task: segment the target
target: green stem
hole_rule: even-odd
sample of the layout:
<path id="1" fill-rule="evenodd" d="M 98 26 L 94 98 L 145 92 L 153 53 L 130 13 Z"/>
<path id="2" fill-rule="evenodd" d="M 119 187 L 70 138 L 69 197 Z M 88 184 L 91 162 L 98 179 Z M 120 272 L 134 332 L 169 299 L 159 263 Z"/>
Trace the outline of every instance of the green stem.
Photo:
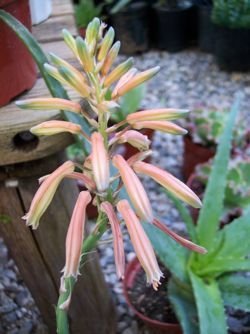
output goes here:
<path id="1" fill-rule="evenodd" d="M 61 310 L 60 306 L 68 300 L 73 292 L 74 286 L 77 280 L 73 277 L 65 278 L 64 283 L 65 287 L 64 291 L 60 291 L 60 293 L 56 309 L 56 313 L 57 331 L 58 334 L 69 334 L 69 326 L 68 321 L 67 308 Z M 106 230 L 107 221 L 105 217 L 107 217 L 103 213 L 99 213 L 97 221 L 98 230 L 93 231 L 88 237 L 84 240 L 82 248 L 82 254 L 80 266 L 83 265 L 87 253 L 94 249 L 96 246 L 98 241 L 102 236 Z"/>

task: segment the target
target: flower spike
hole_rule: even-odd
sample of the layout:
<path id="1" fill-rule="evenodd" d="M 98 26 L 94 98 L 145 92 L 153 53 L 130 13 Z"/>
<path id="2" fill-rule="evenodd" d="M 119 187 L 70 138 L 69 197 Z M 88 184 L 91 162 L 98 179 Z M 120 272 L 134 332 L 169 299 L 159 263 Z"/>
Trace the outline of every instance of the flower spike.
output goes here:
<path id="1" fill-rule="evenodd" d="M 37 228 L 39 224 L 39 220 L 51 202 L 59 184 L 63 178 L 72 173 L 73 173 L 75 166 L 71 161 L 67 161 L 47 177 L 41 185 L 35 195 L 33 199 L 29 210 L 27 214 L 23 218 L 28 226 L 32 226 L 33 230 Z"/>
<path id="2" fill-rule="evenodd" d="M 137 256 L 143 268 L 146 273 L 148 283 L 152 284 L 153 288 L 157 290 L 160 283 L 160 279 L 163 275 L 158 265 L 154 251 L 152 246 L 141 224 L 136 215 L 131 208 L 127 200 L 122 200 L 117 203 L 117 208 L 124 220 L 126 225 L 134 248 Z"/>

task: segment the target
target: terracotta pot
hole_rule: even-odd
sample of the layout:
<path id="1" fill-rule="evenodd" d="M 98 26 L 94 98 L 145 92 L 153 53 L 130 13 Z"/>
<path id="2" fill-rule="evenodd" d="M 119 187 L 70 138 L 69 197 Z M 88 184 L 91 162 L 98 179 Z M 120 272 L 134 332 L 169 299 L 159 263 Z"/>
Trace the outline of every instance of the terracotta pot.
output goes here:
<path id="1" fill-rule="evenodd" d="M 141 266 L 137 258 L 134 258 L 128 265 L 125 273 L 125 277 L 123 283 L 123 289 L 126 301 L 135 314 L 144 322 L 151 331 L 151 333 L 156 334 L 161 334 L 165 333 L 172 334 L 182 334 L 182 330 L 180 325 L 176 323 L 166 323 L 156 320 L 151 319 L 143 314 L 137 310 L 131 302 L 129 297 L 128 290 L 129 289 L 134 286 L 134 281 L 138 273 L 141 268 Z"/>
<path id="2" fill-rule="evenodd" d="M 0 99 L 0 106 L 7 104 L 12 99 L 26 90 L 30 89 L 34 84 L 36 80 L 36 67 L 31 55 L 25 46 L 16 35 L 4 22 L 0 21 Z M 29 7 L 29 0 L 0 0 L 0 8 L 8 12 L 14 16 L 30 30 L 31 28 L 31 23 Z"/>
<path id="3" fill-rule="evenodd" d="M 184 138 L 184 147 L 183 168 L 183 174 L 185 181 L 187 181 L 191 174 L 194 172 L 196 165 L 206 162 L 215 155 L 215 149 L 203 146 L 200 144 L 194 143 L 191 138 L 192 137 L 186 136 Z"/>
<path id="4" fill-rule="evenodd" d="M 82 36 L 80 37 L 85 38 L 86 34 L 86 28 L 82 27 L 78 27 L 78 32 L 79 36 Z"/>

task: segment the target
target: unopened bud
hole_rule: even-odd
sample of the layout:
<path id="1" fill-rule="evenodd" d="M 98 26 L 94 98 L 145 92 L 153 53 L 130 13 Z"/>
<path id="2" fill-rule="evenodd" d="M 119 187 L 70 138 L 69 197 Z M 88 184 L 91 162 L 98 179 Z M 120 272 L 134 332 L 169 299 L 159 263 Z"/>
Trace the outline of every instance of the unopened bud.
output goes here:
<path id="1" fill-rule="evenodd" d="M 104 82 L 104 86 L 107 87 L 108 87 L 114 82 L 120 79 L 120 77 L 126 73 L 133 65 L 133 58 L 131 57 L 124 62 L 117 66 L 106 78 Z"/>
<path id="2" fill-rule="evenodd" d="M 109 50 L 113 43 L 115 34 L 114 30 L 111 26 L 105 35 L 101 44 L 100 51 L 99 49 L 98 58 L 97 56 L 98 61 L 102 61 L 106 56 Z"/>
<path id="3" fill-rule="evenodd" d="M 92 58 L 90 54 L 87 46 L 85 42 L 81 37 L 77 37 L 76 40 L 76 44 L 80 60 L 86 72 L 92 72 L 94 68 L 93 58 Z"/>
<path id="4" fill-rule="evenodd" d="M 118 55 L 120 49 L 120 45 L 121 45 L 120 41 L 117 41 L 112 47 L 109 52 L 104 62 L 101 70 L 103 75 L 107 75 L 111 67 Z"/>

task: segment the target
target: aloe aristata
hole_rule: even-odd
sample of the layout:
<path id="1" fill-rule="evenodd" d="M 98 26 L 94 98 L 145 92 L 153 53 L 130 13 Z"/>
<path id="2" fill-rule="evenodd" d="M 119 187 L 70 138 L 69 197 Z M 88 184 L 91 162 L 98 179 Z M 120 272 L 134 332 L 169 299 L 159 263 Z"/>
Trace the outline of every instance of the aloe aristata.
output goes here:
<path id="1" fill-rule="evenodd" d="M 120 42 L 114 43 L 114 32 L 111 27 L 105 34 L 105 25 L 96 17 L 88 26 L 85 40 L 79 37 L 75 39 L 67 30 L 63 31 L 64 40 L 79 62 L 81 69 L 75 69 L 72 65 L 51 53 L 51 64 L 45 64 L 45 68 L 50 75 L 64 85 L 69 87 L 79 93 L 80 97 L 84 98 L 97 117 L 92 118 L 87 110 L 83 110 L 82 103 L 55 98 L 32 99 L 16 103 L 21 108 L 39 110 L 45 110 L 62 109 L 77 113 L 87 120 L 93 134 L 89 137 L 79 125 L 61 121 L 49 121 L 33 127 L 31 131 L 38 135 L 51 135 L 67 131 L 84 137 L 89 143 L 91 147 L 91 153 L 86 158 L 80 172 L 74 169 L 79 168 L 72 162 L 68 162 L 53 173 L 42 178 L 40 187 L 25 218 L 33 228 L 37 228 L 41 216 L 50 203 L 58 185 L 64 177 L 80 179 L 84 182 L 88 191 L 79 195 L 69 228 L 66 243 L 66 264 L 64 271 L 61 288 L 61 294 L 67 289 L 67 280 L 71 275 L 75 279 L 79 271 L 80 260 L 82 255 L 80 244 L 84 245 L 83 230 L 87 205 L 92 201 L 97 205 L 102 222 L 98 221 L 93 233 L 98 240 L 108 228 L 112 229 L 114 241 L 114 252 L 118 276 L 122 278 L 124 274 L 124 253 L 120 225 L 123 219 L 127 227 L 137 255 L 146 273 L 148 281 L 156 290 L 160 283 L 161 273 L 152 247 L 140 224 L 142 220 L 163 230 L 175 240 L 191 250 L 203 253 L 204 249 L 178 236 L 160 223 L 155 217 L 147 194 L 137 174 L 145 174 L 149 176 L 187 203 L 195 207 L 200 207 L 201 203 L 197 196 L 181 182 L 167 172 L 155 166 L 140 161 L 147 157 L 150 142 L 147 136 L 141 134 L 138 130 L 144 128 L 149 128 L 178 135 L 185 134 L 186 130 L 170 121 L 186 116 L 187 110 L 179 109 L 155 109 L 145 110 L 128 115 L 126 120 L 109 128 L 108 122 L 110 115 L 116 112 L 120 97 L 132 89 L 153 77 L 159 70 L 159 66 L 142 72 L 134 68 L 132 57 L 114 67 L 120 46 Z M 137 148 L 139 152 L 126 161 L 122 156 L 114 153 L 117 145 L 127 142 Z M 127 189 L 131 205 L 123 199 L 120 191 L 123 186 Z M 68 294 L 59 307 L 66 308 L 70 299 Z M 110 175 L 111 163 L 118 170 L 116 175 Z"/>

